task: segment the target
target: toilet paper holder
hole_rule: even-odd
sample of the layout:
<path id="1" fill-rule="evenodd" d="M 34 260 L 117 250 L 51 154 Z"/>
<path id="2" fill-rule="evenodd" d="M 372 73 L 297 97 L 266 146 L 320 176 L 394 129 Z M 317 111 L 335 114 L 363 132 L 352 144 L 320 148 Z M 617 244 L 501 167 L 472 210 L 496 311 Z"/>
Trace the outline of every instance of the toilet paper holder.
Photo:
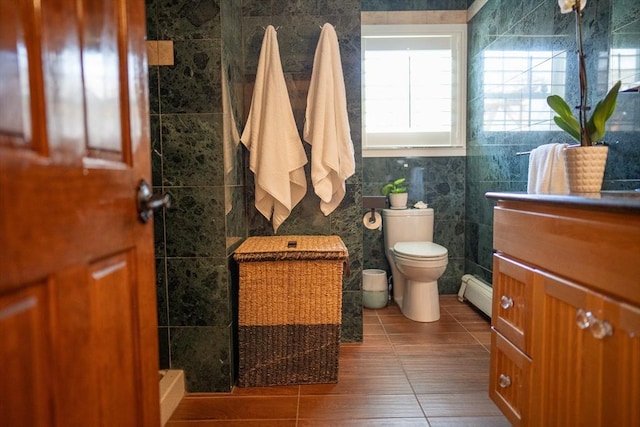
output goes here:
<path id="1" fill-rule="evenodd" d="M 369 221 L 370 223 L 374 223 L 376 221 L 375 214 L 375 208 L 370 208 Z"/>
<path id="2" fill-rule="evenodd" d="M 387 198 L 384 196 L 363 196 L 363 208 L 370 210 L 369 222 L 371 223 L 375 222 L 375 209 L 378 208 L 384 209 L 387 205 Z"/>

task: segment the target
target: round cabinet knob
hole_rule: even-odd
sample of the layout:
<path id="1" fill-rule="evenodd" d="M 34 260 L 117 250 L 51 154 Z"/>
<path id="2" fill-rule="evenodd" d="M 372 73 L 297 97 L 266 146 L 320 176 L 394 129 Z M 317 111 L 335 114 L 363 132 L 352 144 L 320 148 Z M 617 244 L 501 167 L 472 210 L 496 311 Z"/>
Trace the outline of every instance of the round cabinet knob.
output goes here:
<path id="1" fill-rule="evenodd" d="M 597 339 L 602 339 L 609 336 L 613 336 L 613 329 L 609 322 L 599 320 L 595 320 L 590 328 L 593 336 Z"/>
<path id="2" fill-rule="evenodd" d="M 511 308 L 509 307 L 513 307 L 513 299 L 504 295 L 501 298 L 500 306 L 505 310 Z"/>
<path id="3" fill-rule="evenodd" d="M 584 330 L 590 327 L 592 323 L 596 320 L 592 313 L 593 312 L 582 310 L 584 309 L 578 309 L 576 313 L 576 323 L 579 328 Z"/>
<path id="4" fill-rule="evenodd" d="M 506 388 L 510 386 L 511 384 L 511 380 L 509 376 L 504 374 L 500 374 L 498 383 L 501 388 Z"/>

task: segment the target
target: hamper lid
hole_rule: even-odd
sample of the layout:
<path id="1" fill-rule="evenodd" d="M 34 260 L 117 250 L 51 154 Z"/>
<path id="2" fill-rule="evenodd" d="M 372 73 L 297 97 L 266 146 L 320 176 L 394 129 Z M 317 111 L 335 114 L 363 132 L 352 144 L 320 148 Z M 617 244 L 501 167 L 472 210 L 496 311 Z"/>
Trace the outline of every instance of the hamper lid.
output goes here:
<path id="1" fill-rule="evenodd" d="M 256 261 L 299 260 L 315 260 L 319 259 L 332 260 L 346 260 L 348 257 L 348 251 L 344 243 L 339 236 L 312 236 L 291 235 L 287 236 L 257 236 L 247 238 L 236 250 L 234 254 L 234 259 L 239 262 Z"/>

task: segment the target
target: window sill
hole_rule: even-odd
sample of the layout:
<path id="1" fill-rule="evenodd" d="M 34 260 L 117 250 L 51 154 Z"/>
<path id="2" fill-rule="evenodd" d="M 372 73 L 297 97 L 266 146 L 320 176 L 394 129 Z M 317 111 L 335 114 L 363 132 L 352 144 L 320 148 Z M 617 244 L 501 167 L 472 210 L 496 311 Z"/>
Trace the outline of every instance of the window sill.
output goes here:
<path id="1" fill-rule="evenodd" d="M 389 157 L 466 157 L 466 147 L 427 147 L 425 148 L 409 148 L 387 149 L 363 149 L 363 157 L 366 158 Z"/>

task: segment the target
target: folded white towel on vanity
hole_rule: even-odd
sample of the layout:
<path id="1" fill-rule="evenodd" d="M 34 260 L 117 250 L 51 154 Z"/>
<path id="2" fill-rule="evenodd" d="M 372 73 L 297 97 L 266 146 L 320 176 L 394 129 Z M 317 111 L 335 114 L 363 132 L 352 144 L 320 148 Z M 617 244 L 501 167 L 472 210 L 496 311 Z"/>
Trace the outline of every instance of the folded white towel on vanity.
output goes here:
<path id="1" fill-rule="evenodd" d="M 350 134 L 350 129 L 347 110 L 346 94 L 337 36 L 334 27 L 328 23 L 324 23 L 314 57 L 313 68 L 307 100 L 303 137 L 305 141 L 311 145 L 311 179 L 315 192 L 321 200 L 320 207 L 325 216 L 334 211 L 343 199 L 346 192 L 345 181 L 355 173 L 354 149 Z"/>
<path id="2" fill-rule="evenodd" d="M 307 183 L 303 167 L 308 161 L 296 125 L 289 98 L 281 62 L 275 28 L 270 24 L 266 29 L 260 53 L 252 101 L 246 125 L 240 139 L 250 152 L 250 169 L 255 175 L 255 206 L 264 217 L 272 220 L 274 233 L 306 194 Z"/>
<path id="3" fill-rule="evenodd" d="M 540 146 L 532 150 L 529 157 L 528 184 L 527 191 L 531 194 L 568 194 L 568 183 L 566 175 L 565 156 L 564 148 L 568 145 L 552 143 Z"/>

